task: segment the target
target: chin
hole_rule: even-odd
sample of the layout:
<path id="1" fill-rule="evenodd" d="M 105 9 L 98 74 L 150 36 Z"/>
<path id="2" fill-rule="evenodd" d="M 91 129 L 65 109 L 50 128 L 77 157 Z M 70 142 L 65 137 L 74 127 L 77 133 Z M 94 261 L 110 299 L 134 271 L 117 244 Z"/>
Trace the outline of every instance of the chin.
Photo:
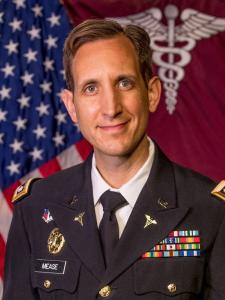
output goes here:
<path id="1" fill-rule="evenodd" d="M 105 144 L 104 147 L 94 147 L 95 151 L 96 151 L 101 155 L 109 156 L 114 157 L 124 157 L 129 156 L 132 152 L 133 154 L 134 149 L 135 148 L 130 145 L 120 145 L 122 144 L 115 146 L 117 145 L 109 145 Z"/>

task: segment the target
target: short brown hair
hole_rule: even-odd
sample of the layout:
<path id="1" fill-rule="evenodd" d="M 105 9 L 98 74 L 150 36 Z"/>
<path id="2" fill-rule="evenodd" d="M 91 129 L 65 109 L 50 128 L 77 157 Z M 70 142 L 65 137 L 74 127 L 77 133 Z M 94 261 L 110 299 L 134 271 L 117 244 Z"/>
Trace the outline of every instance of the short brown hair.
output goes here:
<path id="1" fill-rule="evenodd" d="M 151 66 L 152 58 L 152 52 L 150 48 L 150 40 L 149 36 L 145 30 L 138 26 L 134 25 L 127 25 L 123 27 L 117 22 L 112 20 L 93 19 L 91 20 L 87 20 L 83 22 L 74 28 L 69 34 L 64 44 L 63 59 L 66 79 L 68 87 L 72 92 L 74 88 L 73 78 L 71 69 L 72 61 L 77 51 L 83 44 L 101 39 L 108 39 L 120 34 L 124 35 L 131 41 L 134 46 L 137 53 L 140 66 L 141 73 L 145 82 L 148 82 L 152 75 L 152 70 Z"/>

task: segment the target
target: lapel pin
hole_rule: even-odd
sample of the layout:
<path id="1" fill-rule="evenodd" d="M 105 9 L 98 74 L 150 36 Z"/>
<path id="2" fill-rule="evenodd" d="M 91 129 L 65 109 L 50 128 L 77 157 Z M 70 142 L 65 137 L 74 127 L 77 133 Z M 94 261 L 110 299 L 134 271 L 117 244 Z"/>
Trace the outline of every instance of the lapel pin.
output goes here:
<path id="1" fill-rule="evenodd" d="M 75 220 L 73 221 L 79 222 L 81 226 L 85 225 L 83 223 L 83 217 L 85 214 L 85 212 L 83 212 L 81 213 L 73 219 Z"/>
<path id="2" fill-rule="evenodd" d="M 53 219 L 53 218 L 50 213 L 49 209 L 44 209 L 44 214 L 43 212 L 42 219 L 47 223 L 48 223 L 54 220 Z"/>
<path id="3" fill-rule="evenodd" d="M 70 206 L 74 206 L 76 203 L 77 201 L 78 203 L 78 199 L 76 195 L 74 196 L 73 196 L 72 200 L 69 200 L 68 202 Z"/>
<path id="4" fill-rule="evenodd" d="M 159 198 L 158 201 L 158 203 L 161 207 L 166 208 L 168 207 L 168 202 L 164 201 Z"/>
<path id="5" fill-rule="evenodd" d="M 48 249 L 51 254 L 58 254 L 62 249 L 65 243 L 65 239 L 63 235 L 60 233 L 59 228 L 54 228 L 51 232 L 48 239 L 47 243 L 48 245 Z"/>
<path id="6" fill-rule="evenodd" d="M 145 228 L 153 224 L 157 224 L 157 221 L 154 219 L 149 215 L 145 214 L 146 220 L 146 224 L 145 222 L 144 228 Z"/>

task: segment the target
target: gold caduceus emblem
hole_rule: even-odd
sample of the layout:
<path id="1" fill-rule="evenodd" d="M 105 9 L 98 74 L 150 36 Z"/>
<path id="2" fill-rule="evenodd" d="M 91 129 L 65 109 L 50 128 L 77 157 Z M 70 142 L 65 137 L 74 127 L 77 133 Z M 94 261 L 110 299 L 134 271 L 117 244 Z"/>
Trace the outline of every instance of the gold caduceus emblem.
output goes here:
<path id="1" fill-rule="evenodd" d="M 48 249 L 51 254 L 58 254 L 62 249 L 65 243 L 65 239 L 63 235 L 60 233 L 59 228 L 54 228 L 51 232 L 48 239 L 47 243 L 48 245 Z"/>
<path id="2" fill-rule="evenodd" d="M 145 214 L 146 221 L 144 227 L 145 228 L 152 225 L 153 224 L 157 224 L 157 221 L 154 219 L 149 215 Z"/>

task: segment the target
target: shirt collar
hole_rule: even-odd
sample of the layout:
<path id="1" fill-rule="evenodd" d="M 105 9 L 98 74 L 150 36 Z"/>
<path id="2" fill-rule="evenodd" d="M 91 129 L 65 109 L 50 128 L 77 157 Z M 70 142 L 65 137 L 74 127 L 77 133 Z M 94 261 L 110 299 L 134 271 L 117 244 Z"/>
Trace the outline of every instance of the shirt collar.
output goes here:
<path id="1" fill-rule="evenodd" d="M 138 171 L 128 182 L 123 185 L 118 189 L 112 188 L 103 178 L 99 172 L 96 167 L 96 162 L 95 157 L 93 154 L 92 162 L 91 177 L 93 189 L 93 193 L 94 205 L 96 205 L 99 199 L 103 193 L 107 190 L 115 191 L 120 192 L 127 201 L 132 208 L 133 208 L 142 189 L 148 178 L 153 162 L 155 150 L 155 146 L 152 140 L 148 137 L 149 143 L 149 155 L 147 159 L 143 165 Z"/>

